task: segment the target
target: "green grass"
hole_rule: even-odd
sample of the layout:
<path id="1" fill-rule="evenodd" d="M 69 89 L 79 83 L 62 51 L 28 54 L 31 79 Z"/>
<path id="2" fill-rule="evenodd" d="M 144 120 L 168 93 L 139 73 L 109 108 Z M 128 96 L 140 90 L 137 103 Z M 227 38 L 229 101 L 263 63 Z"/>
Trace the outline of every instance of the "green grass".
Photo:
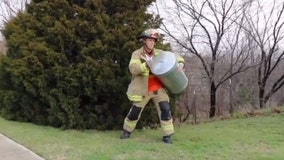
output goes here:
<path id="1" fill-rule="evenodd" d="M 282 114 L 253 118 L 235 119 L 223 121 L 218 121 L 196 125 L 182 125 L 182 127 L 176 127 L 176 133 L 173 137 L 174 144 L 165 144 L 161 142 L 161 129 L 153 130 L 137 130 L 133 133 L 131 138 L 126 140 L 120 140 L 119 138 L 121 131 L 102 131 L 90 130 L 86 131 L 64 130 L 24 123 L 8 121 L 0 117 L 0 132 L 39 154 L 48 160 L 143 160 L 236 160 L 284 160 L 284 114 Z"/>

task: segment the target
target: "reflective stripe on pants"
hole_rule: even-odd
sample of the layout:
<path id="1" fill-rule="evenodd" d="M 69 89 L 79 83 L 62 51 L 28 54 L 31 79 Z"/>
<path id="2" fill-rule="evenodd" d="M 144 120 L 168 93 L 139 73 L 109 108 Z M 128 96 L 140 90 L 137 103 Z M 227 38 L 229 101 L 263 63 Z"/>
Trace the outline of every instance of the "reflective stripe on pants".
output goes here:
<path id="1" fill-rule="evenodd" d="M 164 135 L 170 135 L 174 133 L 173 119 L 165 120 L 161 120 L 161 112 L 159 104 L 159 102 L 165 101 L 169 102 L 169 98 L 165 90 L 164 89 L 160 89 L 157 91 L 153 92 L 149 92 L 149 93 L 147 96 L 143 97 L 142 101 L 136 102 L 133 103 L 133 106 L 141 107 L 141 111 L 139 115 L 137 120 L 132 120 L 132 121 L 127 118 L 127 115 L 124 121 L 123 129 L 128 131 L 131 132 L 135 129 L 137 123 L 140 118 L 144 108 L 151 99 L 154 103 L 158 112 L 159 117 L 162 130 Z"/>

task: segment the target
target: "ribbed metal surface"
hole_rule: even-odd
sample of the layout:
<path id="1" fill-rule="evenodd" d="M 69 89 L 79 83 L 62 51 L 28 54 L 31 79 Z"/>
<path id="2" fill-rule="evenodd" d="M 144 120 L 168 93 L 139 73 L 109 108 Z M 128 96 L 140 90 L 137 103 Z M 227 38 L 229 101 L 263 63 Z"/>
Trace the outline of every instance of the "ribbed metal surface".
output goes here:
<path id="1" fill-rule="evenodd" d="M 166 51 L 164 52 L 163 52 L 153 58 L 153 63 L 151 67 L 151 69 L 152 73 L 158 77 L 159 77 L 162 82 L 172 93 L 176 94 L 180 93 L 187 87 L 188 83 L 188 79 L 183 71 L 178 71 L 177 62 L 175 54 L 171 52 Z"/>

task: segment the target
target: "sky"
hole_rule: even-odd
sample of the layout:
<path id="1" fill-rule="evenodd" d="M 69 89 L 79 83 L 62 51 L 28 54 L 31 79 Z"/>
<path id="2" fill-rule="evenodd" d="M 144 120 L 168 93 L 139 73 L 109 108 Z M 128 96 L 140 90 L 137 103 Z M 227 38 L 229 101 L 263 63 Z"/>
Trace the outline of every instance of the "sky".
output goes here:
<path id="1" fill-rule="evenodd" d="M 177 28 L 173 25 L 176 25 L 175 21 L 176 17 L 174 17 L 175 14 L 177 10 L 176 6 L 174 2 L 175 1 L 180 1 L 186 3 L 190 0 L 157 0 L 156 3 L 153 3 L 152 6 L 149 7 L 148 11 L 151 13 L 155 14 L 159 13 L 162 19 L 163 18 L 165 23 L 170 26 L 172 25 L 173 30 Z M 262 8 L 264 12 L 268 12 L 266 14 L 271 10 L 273 4 L 273 0 L 259 0 L 263 8 Z M 197 4 L 195 5 L 199 5 L 205 0 L 191 0 L 189 1 L 194 1 L 192 2 Z M 283 2 L 282 0 L 275 0 L 276 4 L 276 6 L 280 7 Z M 184 18 L 185 22 L 189 17 L 188 16 Z M 212 1 L 217 2 L 221 0 L 209 0 Z M 251 11 L 253 12 L 257 11 L 252 8 Z M 236 0 L 236 2 L 243 2 L 243 0 L 242 1 Z M 276 14 L 276 13 L 277 12 L 273 13 Z M 232 0 L 228 0 L 230 1 Z"/>
<path id="2" fill-rule="evenodd" d="M 165 24 L 171 28 L 172 30 L 172 32 L 179 32 L 182 30 L 176 30 L 178 24 L 175 23 L 173 19 L 171 19 L 172 14 L 174 13 L 176 9 L 174 6 L 173 0 L 156 0 L 156 3 L 149 7 L 148 11 L 152 13 L 157 14 L 157 11 L 159 11 L 160 16 L 165 19 Z M 7 17 L 9 17 L 11 13 L 6 4 L 8 3 L 11 7 L 12 6 L 13 11 L 12 13 L 15 14 L 15 12 L 19 9 L 23 9 L 24 7 L 24 3 L 30 0 L 0 0 L 0 29 L 3 28 L 3 20 L 7 19 Z M 271 4 L 272 0 L 260 0 L 264 7 L 267 7 L 263 9 L 265 10 L 269 10 L 270 9 L 265 9 L 271 7 L 272 3 Z M 281 4 L 279 3 L 283 3 L 283 1 L 281 0 L 276 0 L 276 3 Z M 202 1 L 200 0 L 191 0 L 193 1 L 200 2 Z M 189 0 L 181 0 L 180 1 L 186 2 Z M 220 0 L 210 0 L 213 1 L 217 2 Z M 0 34 L 0 39 L 3 38 Z"/>
<path id="3" fill-rule="evenodd" d="M 185 42 L 187 38 L 187 33 L 190 32 L 191 25 L 193 21 L 191 19 L 188 15 L 184 16 L 185 14 L 180 15 L 182 16 L 177 16 L 177 9 L 175 3 L 172 1 L 180 1 L 186 3 L 188 3 L 189 0 L 157 0 L 155 4 L 154 4 L 149 8 L 149 12 L 155 14 L 159 13 L 164 22 L 166 27 L 170 30 L 170 32 L 174 34 L 176 38 L 180 39 L 179 40 L 184 38 Z M 265 25 L 264 24 L 264 19 L 267 18 L 273 6 L 273 0 L 259 0 L 261 6 L 263 11 L 262 14 L 259 14 L 261 18 L 259 20 L 257 24 L 256 21 L 256 16 L 253 19 L 258 28 L 262 29 Z M 276 3 L 276 7 L 274 7 L 279 9 L 274 9 L 273 16 L 272 16 L 273 21 L 268 28 L 269 29 L 271 34 L 275 20 L 274 16 L 275 17 L 277 17 L 277 15 L 280 9 L 278 8 L 282 7 L 283 0 L 276 0 L 275 3 Z M 213 16 L 212 12 L 209 12 L 207 8 L 204 13 L 207 13 L 206 17 L 216 24 L 217 22 Z M 193 5 L 198 8 L 204 0 L 190 0 L 190 1 L 197 4 Z M 256 15 L 257 11 L 255 5 L 250 10 L 252 14 L 250 15 Z M 213 29 L 213 25 L 208 23 L 204 23 L 209 31 Z M 222 0 L 208 0 L 217 4 Z M 171 38 L 167 37 L 168 41 L 173 44 L 174 42 L 175 41 Z M 180 25 L 182 21 L 186 25 L 186 29 L 181 25 Z M 284 23 L 284 18 L 282 15 L 281 23 Z M 244 2 L 242 1 L 237 0 L 234 2 L 239 3 Z M 284 37 L 284 28 L 282 28 L 282 34 Z M 220 6 L 216 5 L 219 10 L 221 5 Z M 188 41 L 187 43 L 184 43 L 189 45 Z M 164 33 L 163 31 L 160 32 Z M 197 34 L 201 34 L 201 31 L 200 33 Z M 214 34 L 210 34 L 213 35 L 214 37 Z M 178 18 L 181 17 L 181 19 Z M 232 0 L 227 0 L 230 1 Z M 165 27 L 160 27 L 163 28 Z M 265 35 L 268 36 L 270 35 Z"/>

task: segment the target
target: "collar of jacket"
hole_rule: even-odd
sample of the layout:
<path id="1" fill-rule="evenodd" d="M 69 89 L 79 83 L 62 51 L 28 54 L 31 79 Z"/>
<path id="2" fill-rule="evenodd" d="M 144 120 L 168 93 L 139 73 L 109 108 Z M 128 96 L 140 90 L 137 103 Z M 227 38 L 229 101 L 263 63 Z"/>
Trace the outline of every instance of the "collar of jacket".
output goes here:
<path id="1" fill-rule="evenodd" d="M 162 50 L 161 50 L 154 48 L 152 51 L 152 55 L 150 56 L 155 56 L 159 54 Z M 145 52 L 144 47 L 142 47 L 139 49 L 141 54 L 144 56 L 146 56 L 146 50 Z"/>

